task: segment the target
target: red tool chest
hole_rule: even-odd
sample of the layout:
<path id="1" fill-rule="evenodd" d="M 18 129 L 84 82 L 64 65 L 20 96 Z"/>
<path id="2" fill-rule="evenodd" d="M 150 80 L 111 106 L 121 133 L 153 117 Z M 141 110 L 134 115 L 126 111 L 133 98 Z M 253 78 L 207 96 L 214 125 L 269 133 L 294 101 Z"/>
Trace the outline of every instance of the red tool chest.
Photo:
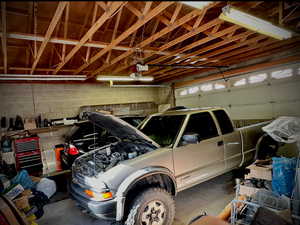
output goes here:
<path id="1" fill-rule="evenodd" d="M 15 139 L 14 142 L 14 148 L 16 160 L 16 167 L 18 171 L 22 169 L 27 169 L 28 173 L 35 174 L 41 171 L 43 166 L 42 164 L 41 153 L 39 145 L 39 137 L 27 137 L 25 138 Z"/>

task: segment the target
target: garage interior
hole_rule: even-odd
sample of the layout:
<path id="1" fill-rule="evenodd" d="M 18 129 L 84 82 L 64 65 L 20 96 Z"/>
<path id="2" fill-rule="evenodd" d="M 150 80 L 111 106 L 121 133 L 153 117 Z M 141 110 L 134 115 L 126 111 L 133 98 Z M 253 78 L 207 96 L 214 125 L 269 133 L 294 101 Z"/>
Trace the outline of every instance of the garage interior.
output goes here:
<path id="1" fill-rule="evenodd" d="M 272 224 L 300 224 L 300 27 L 300 4 L 296 1 L 115 1 L 1 1 L 0 105 L 1 144 L 0 153 L 0 224 L 62 225 L 97 224 L 110 225 L 114 224 L 129 225 Z M 145 174 L 135 178 L 137 183 L 128 186 L 126 200 L 122 203 L 117 192 L 125 182 L 119 183 L 117 187 L 102 194 L 110 194 L 104 202 L 114 201 L 118 206 L 105 211 L 118 219 L 109 219 L 94 215 L 76 199 L 76 191 L 71 195 L 71 186 L 76 180 L 74 169 L 85 156 L 96 154 L 99 149 L 119 143 L 124 146 L 123 138 L 131 140 L 127 134 L 124 127 L 144 138 L 152 150 L 144 153 L 130 152 L 112 166 L 112 162 L 100 174 L 107 174 L 111 180 L 121 172 L 123 163 L 141 171 L 151 171 L 154 177 L 144 182 Z M 144 217 L 139 215 L 147 212 L 147 206 L 141 211 L 131 212 L 142 193 L 146 193 L 147 188 L 163 189 L 174 203 L 171 210 L 162 199 L 162 206 L 152 206 L 159 209 Z M 202 125 L 194 123 L 188 134 L 189 123 L 196 113 L 203 115 L 202 127 L 213 133 L 209 118 L 216 131 L 216 136 L 204 137 L 195 130 Z M 206 158 L 211 159 L 214 155 L 202 148 L 209 148 L 208 141 L 216 140 L 216 157 L 221 159 L 223 167 L 218 171 L 219 164 L 204 163 Z M 156 158 L 148 166 L 146 158 L 164 151 L 170 151 L 170 170 Z M 190 164 L 195 167 L 180 174 L 176 171 L 189 166 L 188 154 L 199 159 Z M 163 118 L 179 117 L 184 119 L 163 124 Z M 85 189 L 86 198 L 95 199 L 94 192 Z M 198 144 L 199 154 L 187 146 Z M 219 119 L 217 112 L 226 114 Z M 236 153 L 229 152 L 230 144 Z M 109 151 L 105 148 L 107 156 L 114 154 Z M 136 175 L 128 172 L 127 178 Z M 152 133 L 157 128 L 157 137 Z M 133 165 L 143 158 L 138 166 Z M 165 182 L 174 182 L 173 187 Z M 217 169 L 215 173 L 208 175 L 211 171 Z"/>

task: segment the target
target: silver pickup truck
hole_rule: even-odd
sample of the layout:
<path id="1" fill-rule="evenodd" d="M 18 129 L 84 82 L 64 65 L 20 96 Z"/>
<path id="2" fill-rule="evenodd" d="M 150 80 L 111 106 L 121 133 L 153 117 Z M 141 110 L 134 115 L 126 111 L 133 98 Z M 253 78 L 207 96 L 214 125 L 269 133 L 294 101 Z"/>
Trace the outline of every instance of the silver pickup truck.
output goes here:
<path id="1" fill-rule="evenodd" d="M 263 133 L 261 129 L 267 123 L 262 123 L 237 129 L 223 108 L 199 108 L 168 111 L 149 116 L 138 129 L 111 115 L 96 113 L 89 113 L 88 118 L 94 125 L 104 128 L 113 136 L 119 140 L 114 143 L 96 149 L 77 158 L 72 166 L 72 180 L 70 190 L 71 195 L 80 207 L 100 218 L 122 221 L 132 225 L 172 225 L 175 213 L 174 197 L 178 192 L 248 163 L 254 158 L 256 143 Z"/>

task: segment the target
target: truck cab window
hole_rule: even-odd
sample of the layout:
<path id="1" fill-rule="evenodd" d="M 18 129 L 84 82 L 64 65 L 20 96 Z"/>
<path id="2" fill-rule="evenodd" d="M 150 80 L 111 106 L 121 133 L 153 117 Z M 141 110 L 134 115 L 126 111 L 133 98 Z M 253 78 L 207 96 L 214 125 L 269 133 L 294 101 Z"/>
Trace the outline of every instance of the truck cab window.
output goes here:
<path id="1" fill-rule="evenodd" d="M 211 116 L 208 112 L 202 112 L 204 113 L 199 113 L 191 115 L 189 119 L 188 123 L 183 136 L 185 135 L 189 135 L 194 134 L 192 135 L 198 134 L 199 140 L 199 141 L 211 138 L 218 136 L 218 134 L 216 126 Z"/>
<path id="2" fill-rule="evenodd" d="M 173 144 L 182 126 L 184 120 L 186 116 L 184 115 L 173 115 L 171 116 L 155 116 L 151 117 L 151 118 L 141 130 L 141 131 L 152 139 L 157 143 L 163 147 L 169 146 Z"/>
<path id="3" fill-rule="evenodd" d="M 233 132 L 234 130 L 233 126 L 230 119 L 227 114 L 224 110 L 215 110 L 217 111 L 213 111 L 213 113 L 217 119 L 218 122 L 221 130 L 222 134 L 227 134 Z"/>

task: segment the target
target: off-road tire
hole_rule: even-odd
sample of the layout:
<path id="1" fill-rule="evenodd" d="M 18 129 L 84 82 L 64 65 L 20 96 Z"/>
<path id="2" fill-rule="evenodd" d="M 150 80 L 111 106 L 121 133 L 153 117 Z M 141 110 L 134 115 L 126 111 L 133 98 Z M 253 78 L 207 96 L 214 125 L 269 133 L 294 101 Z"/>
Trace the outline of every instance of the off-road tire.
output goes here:
<path id="1" fill-rule="evenodd" d="M 125 222 L 125 225 L 144 225 L 141 218 L 148 204 L 153 201 L 157 200 L 163 203 L 165 210 L 164 220 L 162 225 L 172 225 L 174 219 L 175 213 L 175 204 L 173 196 L 165 190 L 160 188 L 149 188 L 144 191 L 135 198 L 130 205 L 129 213 Z"/>

